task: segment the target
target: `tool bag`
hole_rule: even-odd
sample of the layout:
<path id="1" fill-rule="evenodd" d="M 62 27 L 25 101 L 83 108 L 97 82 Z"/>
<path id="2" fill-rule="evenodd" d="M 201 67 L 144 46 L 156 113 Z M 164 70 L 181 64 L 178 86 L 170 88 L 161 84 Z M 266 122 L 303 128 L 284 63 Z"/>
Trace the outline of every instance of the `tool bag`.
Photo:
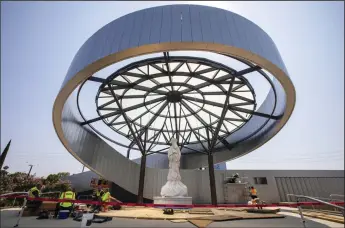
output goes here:
<path id="1" fill-rule="evenodd" d="M 173 215 L 174 214 L 174 210 L 171 208 L 166 208 L 164 209 L 163 210 L 163 214 Z"/>

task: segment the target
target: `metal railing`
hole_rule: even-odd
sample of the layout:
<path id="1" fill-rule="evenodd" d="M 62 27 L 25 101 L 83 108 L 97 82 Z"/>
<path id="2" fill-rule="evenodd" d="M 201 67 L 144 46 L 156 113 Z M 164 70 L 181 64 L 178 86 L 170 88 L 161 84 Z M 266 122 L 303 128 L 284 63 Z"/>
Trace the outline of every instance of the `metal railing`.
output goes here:
<path id="1" fill-rule="evenodd" d="M 344 200 L 344 195 L 336 194 L 330 194 L 330 196 L 329 196 L 332 200 L 333 202 L 334 196 L 336 197 L 343 198 Z M 337 200 L 339 200 L 338 198 Z M 343 201 L 342 199 L 341 201 Z"/>
<path id="2" fill-rule="evenodd" d="M 321 200 L 314 197 L 306 196 L 303 195 L 287 194 L 288 198 L 289 196 L 293 196 L 296 197 L 297 201 L 296 200 L 297 204 L 299 203 L 299 199 L 303 198 L 318 202 L 322 204 L 330 206 L 334 208 L 340 209 L 342 212 L 343 216 L 345 216 L 344 211 L 344 207 L 343 207 L 333 204 L 332 203 Z M 300 205 L 298 205 L 298 210 L 301 217 L 302 223 L 304 228 L 306 228 L 306 222 L 303 215 L 302 209 Z"/>
<path id="3" fill-rule="evenodd" d="M 326 201 L 331 201 L 331 202 L 335 200 L 344 202 L 344 200 L 336 199 L 334 199 L 334 198 L 330 196 L 330 198 L 320 197 L 313 197 L 313 198 Z M 287 194 L 287 200 L 290 201 L 290 197 L 289 196 L 294 194 Z M 336 196 L 334 194 L 331 195 Z"/>

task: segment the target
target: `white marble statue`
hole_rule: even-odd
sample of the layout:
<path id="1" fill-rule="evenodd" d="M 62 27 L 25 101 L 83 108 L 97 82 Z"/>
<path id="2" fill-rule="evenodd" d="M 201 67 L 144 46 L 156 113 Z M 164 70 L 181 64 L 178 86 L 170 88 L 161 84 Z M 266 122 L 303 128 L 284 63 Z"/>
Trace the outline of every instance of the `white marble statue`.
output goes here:
<path id="1" fill-rule="evenodd" d="M 162 187 L 161 192 L 161 196 L 166 197 L 182 197 L 187 196 L 187 188 L 181 181 L 181 177 L 179 171 L 180 165 L 180 161 L 181 153 L 179 148 L 177 144 L 177 140 L 173 137 L 171 140 L 171 147 L 170 147 L 168 152 L 169 166 L 169 171 L 167 179 L 167 183 Z"/>

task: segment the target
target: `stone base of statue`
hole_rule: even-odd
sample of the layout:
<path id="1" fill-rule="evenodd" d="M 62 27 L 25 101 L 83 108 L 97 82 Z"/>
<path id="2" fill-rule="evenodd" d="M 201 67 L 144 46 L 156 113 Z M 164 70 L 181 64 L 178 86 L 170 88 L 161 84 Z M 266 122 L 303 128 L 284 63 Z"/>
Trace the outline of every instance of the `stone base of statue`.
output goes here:
<path id="1" fill-rule="evenodd" d="M 153 197 L 154 203 L 155 204 L 163 204 L 180 205 L 192 205 L 192 197 L 184 197 L 180 196 L 172 197 L 168 197 L 156 196 L 158 197 Z"/>

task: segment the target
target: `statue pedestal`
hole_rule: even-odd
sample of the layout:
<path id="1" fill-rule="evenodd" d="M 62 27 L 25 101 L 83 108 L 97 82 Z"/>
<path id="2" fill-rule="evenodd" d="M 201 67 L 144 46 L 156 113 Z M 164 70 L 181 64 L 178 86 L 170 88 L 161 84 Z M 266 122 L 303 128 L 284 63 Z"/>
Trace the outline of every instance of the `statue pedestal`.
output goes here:
<path id="1" fill-rule="evenodd" d="M 155 204 L 164 204 L 181 205 L 192 205 L 192 197 L 166 197 L 156 196 L 158 197 L 153 197 L 154 203 Z"/>

